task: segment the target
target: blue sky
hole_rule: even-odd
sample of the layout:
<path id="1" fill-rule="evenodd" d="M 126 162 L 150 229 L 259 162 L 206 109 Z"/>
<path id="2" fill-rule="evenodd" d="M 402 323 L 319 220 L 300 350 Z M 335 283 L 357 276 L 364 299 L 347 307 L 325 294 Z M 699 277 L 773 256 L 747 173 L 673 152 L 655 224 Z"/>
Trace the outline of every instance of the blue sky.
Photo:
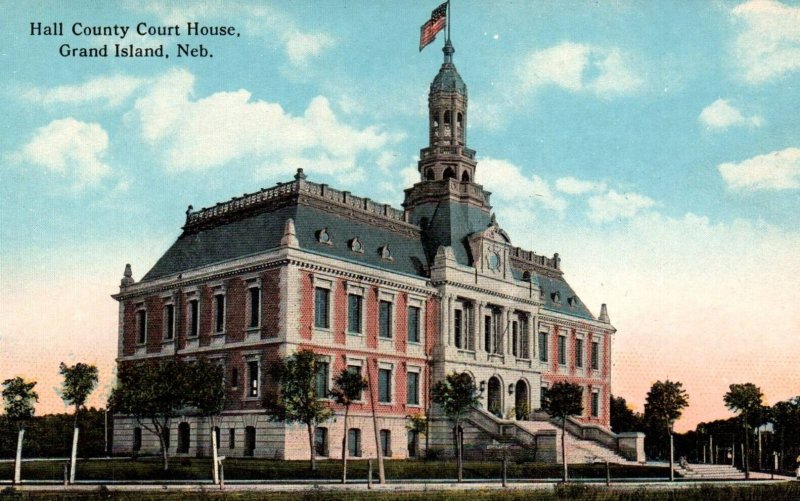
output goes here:
<path id="1" fill-rule="evenodd" d="M 652 380 L 683 377 L 697 401 L 686 422 L 727 415 L 720 401 L 727 385 L 745 378 L 763 386 L 773 401 L 796 393 L 784 376 L 800 356 L 793 333 L 800 324 L 800 302 L 797 290 L 800 196 L 800 6 L 795 2 L 484 2 L 455 0 L 451 8 L 455 62 L 470 91 L 468 144 L 479 153 L 477 180 L 491 190 L 498 219 L 516 244 L 547 254 L 560 251 L 569 280 L 595 312 L 606 301 L 619 332 L 616 340 L 615 391 L 639 403 Z M 92 358 L 103 368 L 107 387 L 116 344 L 116 309 L 110 298 L 128 261 L 140 278 L 178 234 L 187 204 L 199 208 L 288 179 L 302 166 L 310 178 L 399 206 L 403 189 L 415 181 L 418 150 L 426 144 L 426 89 L 441 63 L 442 36 L 420 54 L 417 47 L 419 28 L 437 2 L 417 2 L 168 3 L 4 3 L 0 48 L 3 133 L 0 137 L 0 274 L 3 316 L 11 320 L 0 329 L 0 342 L 18 357 L 1 363 L 0 376 L 16 371 L 53 383 L 58 360 Z M 60 45 L 76 47 L 164 46 L 169 59 L 76 58 L 59 56 Z M 76 21 L 85 26 L 131 26 L 126 39 L 72 35 Z M 236 37 L 188 37 L 187 21 L 212 26 L 235 26 Z M 140 21 L 152 26 L 180 26 L 181 37 L 141 37 L 133 33 Z M 30 22 L 64 22 L 65 37 L 30 36 Z M 204 44 L 214 58 L 177 58 L 177 43 Z M 44 348 L 53 367 L 40 368 Z"/>

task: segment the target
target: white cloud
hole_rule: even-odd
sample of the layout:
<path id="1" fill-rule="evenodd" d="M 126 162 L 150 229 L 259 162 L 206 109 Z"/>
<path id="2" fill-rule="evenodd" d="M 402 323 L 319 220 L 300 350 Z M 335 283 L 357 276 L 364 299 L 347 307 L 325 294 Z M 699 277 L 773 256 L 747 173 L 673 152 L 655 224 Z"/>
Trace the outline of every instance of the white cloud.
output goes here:
<path id="1" fill-rule="evenodd" d="M 356 128 L 340 121 L 332 111 L 329 101 L 323 96 L 314 97 L 302 115 L 294 116 L 283 109 L 280 104 L 252 99 L 249 91 L 219 92 L 193 100 L 194 75 L 182 70 L 173 70 L 156 81 L 150 90 L 135 102 L 135 111 L 129 118 L 139 119 L 145 140 L 163 151 L 164 161 L 169 169 L 175 171 L 203 170 L 223 165 L 238 159 L 245 158 L 260 166 L 259 171 L 262 175 L 278 171 L 302 167 L 311 172 L 334 174 L 353 180 L 359 178 L 356 161 L 360 154 L 367 152 L 377 153 L 386 145 L 397 141 L 401 136 L 384 132 L 375 127 Z"/>
<path id="2" fill-rule="evenodd" d="M 521 208 L 525 207 L 530 208 L 537 206 L 561 213 L 567 206 L 566 200 L 557 196 L 546 181 L 537 175 L 525 176 L 519 167 L 507 161 L 490 158 L 485 158 L 480 160 L 477 176 L 477 181 L 482 184 L 493 193 L 493 198 L 498 198 L 512 204 L 516 207 Z"/>
<path id="3" fill-rule="evenodd" d="M 80 84 L 72 85 L 64 85 L 51 88 L 32 87 L 21 94 L 24 99 L 44 105 L 63 104 L 98 104 L 110 107 L 118 106 L 126 100 L 147 81 L 143 79 L 121 75 L 95 77 Z"/>
<path id="4" fill-rule="evenodd" d="M 529 91 L 552 85 L 574 92 L 589 92 L 605 97 L 635 92 L 644 82 L 631 68 L 630 57 L 624 54 L 617 48 L 607 48 L 570 42 L 564 42 L 555 46 L 528 54 L 524 59 L 518 71 L 522 88 Z"/>
<path id="5" fill-rule="evenodd" d="M 656 202 L 649 197 L 639 194 L 630 192 L 626 193 L 620 193 L 612 189 L 601 195 L 597 195 L 590 197 L 588 201 L 589 209 L 588 216 L 591 221 L 600 223 L 604 222 L 608 222 L 619 219 L 628 219 L 632 218 L 644 210 L 654 206 Z"/>
<path id="6" fill-rule="evenodd" d="M 31 140 L 19 150 L 11 154 L 12 161 L 22 164 L 31 164 L 44 168 L 47 172 L 57 174 L 73 181 L 74 188 L 80 190 L 97 184 L 110 173 L 111 169 L 103 160 L 108 146 L 108 134 L 99 124 L 82 122 L 70 117 L 63 119 L 55 120 L 36 130 Z"/>
<path id="7" fill-rule="evenodd" d="M 601 182 L 586 181 L 577 179 L 573 177 L 565 177 L 556 180 L 555 185 L 557 190 L 563 193 L 571 195 L 580 195 L 592 192 L 603 192 L 606 188 L 606 184 Z"/>
<path id="8" fill-rule="evenodd" d="M 778 151 L 774 151 L 770 153 L 753 157 L 738 163 L 726 163 L 719 165 L 718 169 L 729 189 L 747 191 L 800 189 L 800 148 L 793 147 Z"/>
<path id="9" fill-rule="evenodd" d="M 723 130 L 733 126 L 748 125 L 754 127 L 760 127 L 763 123 L 763 118 L 757 115 L 746 117 L 736 108 L 724 99 L 718 99 L 704 108 L 697 119 L 708 128 Z"/>
<path id="10" fill-rule="evenodd" d="M 771 0 L 753 0 L 736 6 L 732 10 L 732 14 L 736 20 L 741 22 L 743 27 L 735 42 L 734 53 L 736 62 L 741 68 L 744 80 L 751 84 L 760 84 L 774 80 L 786 74 L 800 69 L 800 7 L 793 7 Z"/>

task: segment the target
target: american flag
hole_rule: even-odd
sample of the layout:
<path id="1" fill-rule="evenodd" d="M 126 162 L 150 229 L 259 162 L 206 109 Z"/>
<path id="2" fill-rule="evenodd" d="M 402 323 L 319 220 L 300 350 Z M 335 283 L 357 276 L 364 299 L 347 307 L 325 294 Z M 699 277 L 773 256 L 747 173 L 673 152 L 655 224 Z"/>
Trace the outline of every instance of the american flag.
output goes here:
<path id="1" fill-rule="evenodd" d="M 431 14 L 431 18 L 423 24 L 421 28 L 419 49 L 420 51 L 429 44 L 434 41 L 437 34 L 446 26 L 447 12 L 447 1 L 433 10 Z"/>

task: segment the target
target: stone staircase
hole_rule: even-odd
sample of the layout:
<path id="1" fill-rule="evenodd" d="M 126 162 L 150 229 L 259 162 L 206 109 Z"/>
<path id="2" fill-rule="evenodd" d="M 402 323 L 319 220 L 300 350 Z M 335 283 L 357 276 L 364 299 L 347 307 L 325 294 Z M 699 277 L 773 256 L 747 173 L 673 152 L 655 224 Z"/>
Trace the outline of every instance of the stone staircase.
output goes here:
<path id="1" fill-rule="evenodd" d="M 746 474 L 742 471 L 730 465 L 714 464 L 686 464 L 682 466 L 676 463 L 675 466 L 675 471 L 685 479 L 689 480 L 708 479 L 744 479 Z"/>
<path id="2" fill-rule="evenodd" d="M 490 438 L 491 443 L 483 448 L 483 453 L 488 457 L 503 449 L 519 454 L 526 452 L 533 453 L 533 461 L 562 462 L 561 447 L 561 428 L 542 415 L 534 414 L 532 421 L 501 419 L 479 408 L 473 408 L 465 421 Z M 583 463 L 606 462 L 621 464 L 639 464 L 627 459 L 616 451 L 617 447 L 616 435 L 607 430 L 592 426 L 584 426 L 573 419 L 567 422 L 567 433 L 565 439 L 567 450 L 567 462 L 572 463 Z"/>
<path id="3" fill-rule="evenodd" d="M 622 464 L 637 464 L 636 462 L 628 460 L 624 457 L 608 447 L 593 440 L 587 440 L 579 438 L 573 435 L 568 431 L 565 438 L 567 453 L 567 459 L 568 463 L 586 463 L 603 462 L 607 461 L 611 463 Z M 561 446 L 561 429 L 548 421 L 516 421 L 517 425 L 530 433 L 535 434 L 546 430 L 547 431 L 555 434 L 557 450 L 557 462 L 562 463 Z"/>

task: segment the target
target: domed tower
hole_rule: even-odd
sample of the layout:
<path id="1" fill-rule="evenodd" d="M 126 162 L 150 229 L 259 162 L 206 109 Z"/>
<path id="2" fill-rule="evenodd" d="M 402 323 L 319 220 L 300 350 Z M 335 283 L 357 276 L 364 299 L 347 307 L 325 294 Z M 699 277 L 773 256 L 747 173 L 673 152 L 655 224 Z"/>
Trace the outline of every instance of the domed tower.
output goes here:
<path id="1" fill-rule="evenodd" d="M 439 246 L 452 246 L 455 256 L 459 262 L 469 265 L 472 261 L 466 241 L 467 235 L 477 231 L 482 231 L 490 224 L 491 206 L 489 202 L 490 193 L 475 183 L 476 162 L 475 151 L 467 147 L 468 101 L 467 87 L 453 63 L 454 47 L 448 38 L 443 48 L 444 62 L 430 85 L 429 98 L 429 145 L 421 149 L 419 162 L 420 182 L 405 190 L 405 200 L 403 205 L 409 214 L 409 220 L 422 228 L 426 248 L 431 263 Z"/>
<path id="2" fill-rule="evenodd" d="M 429 99 L 429 146 L 421 150 L 419 168 L 422 179 L 430 181 L 452 178 L 467 182 L 473 181 L 476 163 L 474 159 L 475 152 L 466 147 L 466 136 L 468 99 L 467 88 L 452 61 L 454 50 L 451 42 L 447 40 L 443 49 L 444 55 L 444 62 L 430 86 Z"/>

